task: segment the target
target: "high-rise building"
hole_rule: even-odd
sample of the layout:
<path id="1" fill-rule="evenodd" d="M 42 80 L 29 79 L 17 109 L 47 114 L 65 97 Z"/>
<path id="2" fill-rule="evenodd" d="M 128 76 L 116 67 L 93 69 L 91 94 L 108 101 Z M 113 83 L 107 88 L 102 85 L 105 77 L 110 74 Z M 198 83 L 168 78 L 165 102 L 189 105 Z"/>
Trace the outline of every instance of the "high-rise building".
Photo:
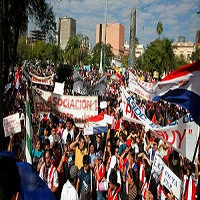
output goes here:
<path id="1" fill-rule="evenodd" d="M 113 48 L 112 50 L 115 56 L 116 57 L 120 58 L 123 56 L 124 52 L 124 43 L 125 27 L 122 25 L 118 23 L 109 23 L 111 24 L 107 24 L 106 33 L 106 44 L 110 44 Z M 96 43 L 102 42 L 105 43 L 105 24 L 100 24 L 96 25 Z"/>
<path id="2" fill-rule="evenodd" d="M 73 19 L 73 18 L 63 17 L 65 18 L 61 18 L 59 19 L 58 32 L 58 44 L 60 44 L 61 49 L 65 49 L 65 47 L 66 47 L 70 37 L 74 37 L 76 34 L 76 20 Z"/>
<path id="3" fill-rule="evenodd" d="M 196 44 L 199 45 L 200 45 L 200 29 L 198 29 L 196 33 Z"/>

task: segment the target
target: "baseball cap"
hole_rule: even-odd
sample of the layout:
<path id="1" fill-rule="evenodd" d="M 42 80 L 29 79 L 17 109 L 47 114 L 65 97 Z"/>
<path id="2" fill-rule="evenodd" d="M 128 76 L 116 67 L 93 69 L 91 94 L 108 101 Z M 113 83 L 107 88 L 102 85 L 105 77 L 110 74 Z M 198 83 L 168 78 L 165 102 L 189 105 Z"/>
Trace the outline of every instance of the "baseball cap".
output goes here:
<path id="1" fill-rule="evenodd" d="M 71 166 L 70 173 L 70 178 L 74 179 L 74 177 L 75 179 L 78 173 L 78 167 L 76 165 L 72 165 L 74 166 Z"/>
<path id="2" fill-rule="evenodd" d="M 129 139 L 127 140 L 126 141 L 126 146 L 130 147 L 131 145 L 131 140 Z"/>

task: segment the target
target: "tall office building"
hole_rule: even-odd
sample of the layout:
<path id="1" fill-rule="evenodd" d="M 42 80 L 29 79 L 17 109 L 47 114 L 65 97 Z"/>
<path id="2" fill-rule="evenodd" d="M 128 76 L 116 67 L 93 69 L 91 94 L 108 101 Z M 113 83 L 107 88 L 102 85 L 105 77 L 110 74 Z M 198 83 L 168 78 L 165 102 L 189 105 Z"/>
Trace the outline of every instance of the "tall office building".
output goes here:
<path id="1" fill-rule="evenodd" d="M 60 44 L 61 49 L 63 49 L 64 50 L 67 45 L 68 42 L 70 37 L 74 37 L 76 34 L 76 20 L 72 19 L 74 18 L 63 17 L 65 18 L 61 18 L 59 19 L 58 30 L 58 44 Z"/>
<path id="2" fill-rule="evenodd" d="M 125 27 L 122 25 L 118 23 L 110 23 L 112 24 L 107 24 L 106 35 L 106 44 L 110 44 L 113 48 L 112 50 L 115 56 L 115 57 L 120 58 L 122 55 L 123 57 L 124 49 L 124 43 Z M 96 43 L 102 42 L 105 43 L 105 24 L 100 24 L 96 25 Z"/>
<path id="3" fill-rule="evenodd" d="M 199 45 L 200 45 L 200 29 L 198 29 L 196 33 L 196 44 Z"/>

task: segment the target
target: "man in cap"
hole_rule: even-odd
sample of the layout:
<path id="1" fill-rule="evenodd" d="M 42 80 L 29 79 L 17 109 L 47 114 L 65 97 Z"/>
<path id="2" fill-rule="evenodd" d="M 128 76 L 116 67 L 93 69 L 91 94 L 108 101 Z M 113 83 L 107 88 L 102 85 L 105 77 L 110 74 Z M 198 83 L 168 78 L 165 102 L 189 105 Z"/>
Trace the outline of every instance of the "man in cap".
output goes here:
<path id="1" fill-rule="evenodd" d="M 78 194 L 75 188 L 75 187 L 77 180 L 78 169 L 77 166 L 73 165 L 70 170 L 69 175 L 70 173 L 70 177 L 67 181 L 63 186 L 63 188 L 61 194 L 61 200 L 78 200 Z"/>

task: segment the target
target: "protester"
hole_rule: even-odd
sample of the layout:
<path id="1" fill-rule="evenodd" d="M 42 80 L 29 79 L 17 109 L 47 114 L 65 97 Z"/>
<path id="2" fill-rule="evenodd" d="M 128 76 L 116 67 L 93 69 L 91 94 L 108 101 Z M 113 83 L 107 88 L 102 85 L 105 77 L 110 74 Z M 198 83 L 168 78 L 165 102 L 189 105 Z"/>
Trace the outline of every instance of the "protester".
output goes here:
<path id="1" fill-rule="evenodd" d="M 80 170 L 80 175 L 79 175 L 76 187 L 76 191 L 78 192 L 79 190 L 79 186 L 80 188 L 80 200 L 89 200 L 92 194 L 92 183 L 91 185 L 92 177 L 92 172 L 89 167 L 89 159 L 88 155 L 84 155 L 83 158 L 82 163 L 83 161 L 83 165 Z"/>
<path id="2" fill-rule="evenodd" d="M 51 153 L 49 149 L 47 149 L 44 151 L 43 158 L 44 162 L 41 167 L 39 175 L 42 180 L 47 184 L 50 190 L 54 193 L 56 193 L 59 189 L 59 182 L 58 173 L 55 166 L 51 163 Z"/>
<path id="3" fill-rule="evenodd" d="M 59 200 L 78 200 L 79 198 L 78 199 L 78 194 L 75 188 L 76 187 L 77 179 L 78 170 L 77 166 L 73 165 L 70 170 L 69 175 L 70 173 L 70 176 L 66 183 L 63 186 L 61 194 L 61 199 Z"/>

